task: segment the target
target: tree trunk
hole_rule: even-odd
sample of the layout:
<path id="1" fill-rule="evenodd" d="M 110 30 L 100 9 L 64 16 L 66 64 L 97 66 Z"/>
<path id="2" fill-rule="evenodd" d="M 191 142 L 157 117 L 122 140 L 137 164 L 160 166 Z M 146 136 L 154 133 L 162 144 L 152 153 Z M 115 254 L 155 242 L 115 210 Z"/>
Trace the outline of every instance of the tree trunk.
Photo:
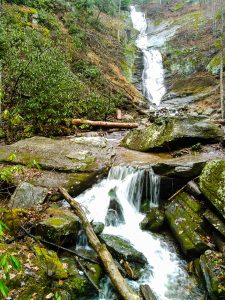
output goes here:
<path id="1" fill-rule="evenodd" d="M 76 214 L 79 218 L 86 233 L 88 240 L 90 244 L 97 253 L 101 260 L 116 290 L 119 294 L 123 300 L 142 300 L 128 285 L 126 281 L 122 276 L 114 262 L 114 261 L 110 253 L 107 249 L 105 244 L 101 244 L 92 227 L 84 212 L 79 203 L 72 198 L 65 189 L 59 187 L 59 190 L 66 200 L 75 211 Z"/>
<path id="2" fill-rule="evenodd" d="M 126 129 L 133 128 L 137 128 L 138 126 L 138 124 L 136 123 L 123 123 L 115 122 L 97 121 L 86 120 L 78 119 L 72 119 L 72 121 L 71 121 L 73 125 L 88 125 L 96 127 L 100 127 L 115 128 L 128 128 Z"/>

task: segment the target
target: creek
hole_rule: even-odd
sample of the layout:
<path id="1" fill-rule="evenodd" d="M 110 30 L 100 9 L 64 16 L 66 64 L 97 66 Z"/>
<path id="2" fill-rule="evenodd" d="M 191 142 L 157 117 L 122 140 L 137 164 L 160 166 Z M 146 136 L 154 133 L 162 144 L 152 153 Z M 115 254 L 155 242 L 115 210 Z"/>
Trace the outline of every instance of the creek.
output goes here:
<path id="1" fill-rule="evenodd" d="M 179 255 L 173 243 L 163 235 L 155 234 L 140 229 L 139 224 L 145 216 L 140 211 L 144 192 L 144 198 L 148 197 L 150 202 L 150 207 L 154 206 L 158 206 L 159 184 L 160 180 L 151 169 L 141 169 L 132 167 L 120 166 L 116 166 L 111 169 L 109 173 L 108 178 L 103 180 L 76 198 L 86 209 L 89 220 L 105 223 L 112 193 L 116 196 L 117 201 L 122 209 L 123 219 L 121 223 L 121 218 L 117 218 L 116 211 L 111 224 L 106 225 L 103 233 L 119 236 L 130 241 L 134 248 L 143 253 L 147 259 L 148 263 L 142 271 L 142 277 L 137 281 L 129 281 L 132 287 L 138 290 L 140 284 L 149 284 L 157 299 L 162 300 L 166 299 L 181 300 L 196 300 L 201 298 L 201 291 L 198 287 L 195 278 L 190 277 L 186 270 L 187 264 Z M 108 300 L 117 299 L 113 292 L 109 279 L 105 278 L 102 282 L 100 295 L 92 300 Z M 79 246 L 88 249 L 87 241 L 82 237 Z"/>
<path id="2" fill-rule="evenodd" d="M 145 216 L 141 211 L 141 206 L 143 198 L 148 199 L 150 208 L 159 206 L 159 197 L 160 177 L 154 174 L 151 168 L 141 168 L 122 166 L 112 167 L 107 177 L 77 197 L 77 199 L 85 209 L 88 217 L 90 221 L 105 223 L 104 233 L 121 237 L 127 240 L 133 245 L 135 249 L 142 253 L 147 258 L 147 264 L 142 271 L 141 276 L 138 281 L 133 281 L 129 280 L 129 284 L 138 291 L 140 284 L 148 284 L 151 288 L 157 300 L 196 300 L 201 298 L 203 292 L 198 287 L 196 279 L 188 274 L 187 269 L 187 263 L 180 255 L 174 242 L 164 234 L 157 234 L 141 230 L 139 225 Z M 136 42 L 137 47 L 140 48 L 143 54 L 144 66 L 142 77 L 142 87 L 144 96 L 148 99 L 150 105 L 160 105 L 161 100 L 166 92 L 164 81 L 164 73 L 161 53 L 157 48 L 151 45 L 151 40 L 148 36 L 148 24 L 144 13 L 138 12 L 133 5 L 131 8 L 131 17 L 134 27 L 139 33 Z M 101 282 L 101 290 L 99 295 L 90 300 L 109 300 L 118 299 L 107 276 Z M 109 220 L 108 215 L 112 192 L 120 208 L 120 212 L 114 211 Z M 77 247 L 81 248 L 90 249 L 85 236 L 81 234 Z"/>

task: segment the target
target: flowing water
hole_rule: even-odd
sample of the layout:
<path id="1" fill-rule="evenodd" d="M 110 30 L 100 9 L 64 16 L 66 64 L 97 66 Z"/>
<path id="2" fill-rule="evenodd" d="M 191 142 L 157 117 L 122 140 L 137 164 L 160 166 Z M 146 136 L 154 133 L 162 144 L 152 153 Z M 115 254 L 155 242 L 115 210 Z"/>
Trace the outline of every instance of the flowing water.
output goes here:
<path id="1" fill-rule="evenodd" d="M 136 249 L 144 254 L 148 261 L 148 266 L 143 270 L 142 277 L 136 282 L 129 281 L 133 288 L 138 289 L 139 285 L 143 283 L 149 284 L 159 300 L 169 299 L 178 300 L 195 300 L 200 299 L 201 294 L 194 279 L 189 276 L 185 268 L 187 264 L 178 255 L 174 246 L 159 235 L 140 230 L 139 224 L 145 216 L 140 211 L 142 197 L 151 194 L 150 200 L 150 206 L 157 206 L 157 201 L 159 193 L 159 178 L 150 170 L 141 169 L 130 167 L 117 166 L 111 169 L 107 179 L 105 179 L 80 195 L 77 199 L 85 209 L 89 219 L 98 222 L 105 222 L 112 197 L 119 203 L 122 212 L 123 222 L 111 223 L 114 225 L 105 226 L 104 233 L 120 236 L 130 241 Z M 101 293 L 97 299 L 106 300 L 116 299 L 111 288 L 109 279 L 105 278 L 102 283 L 101 288 Z M 83 244 L 84 247 L 88 246 Z"/>
<path id="2" fill-rule="evenodd" d="M 144 96 L 152 103 L 159 105 L 163 96 L 167 92 L 164 83 L 164 73 L 161 52 L 156 48 L 149 48 L 148 27 L 147 21 L 144 13 L 136 10 L 135 6 L 131 6 L 131 17 L 133 24 L 134 28 L 139 31 L 139 34 L 136 43 L 137 47 L 141 49 L 143 53 L 144 61 L 144 68 L 142 76 L 142 88 Z"/>

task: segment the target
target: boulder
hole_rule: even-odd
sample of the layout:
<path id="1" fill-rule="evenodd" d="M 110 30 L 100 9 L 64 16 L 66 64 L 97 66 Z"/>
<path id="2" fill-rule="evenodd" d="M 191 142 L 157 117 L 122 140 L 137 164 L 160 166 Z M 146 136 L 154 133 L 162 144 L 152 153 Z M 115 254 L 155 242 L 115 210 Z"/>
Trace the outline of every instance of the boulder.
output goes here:
<path id="1" fill-rule="evenodd" d="M 209 250 L 207 250 L 200 258 L 200 264 L 202 272 L 206 287 L 208 291 L 210 299 L 213 300 L 221 300 L 225 299 L 225 279 L 224 272 L 225 258 L 224 254 L 217 252 Z"/>
<path id="2" fill-rule="evenodd" d="M 159 232 L 161 228 L 162 228 L 164 224 L 165 216 L 163 211 L 156 207 L 155 208 L 151 208 L 149 213 L 148 213 L 140 224 L 141 229 L 144 230 L 148 230 L 154 232 Z"/>
<path id="3" fill-rule="evenodd" d="M 40 262 L 41 267 L 48 274 L 46 275 L 55 279 L 66 279 L 68 276 L 67 270 L 66 269 L 59 259 L 56 252 L 48 250 L 44 248 L 41 248 L 36 246 L 35 245 L 34 250 Z"/>
<path id="4" fill-rule="evenodd" d="M 200 188 L 202 192 L 205 196 L 211 203 L 221 215 L 224 219 L 225 221 L 225 160 L 216 160 L 208 162 L 204 168 L 200 177 Z"/>
<path id="5" fill-rule="evenodd" d="M 12 162 L 12 156 L 13 158 L 13 163 L 27 165 L 37 164 L 42 168 L 48 170 L 71 172 L 94 172 L 106 169 L 111 166 L 112 160 L 114 153 L 111 147 L 108 145 L 107 140 L 104 139 L 96 141 L 95 138 L 88 138 L 58 139 L 54 139 L 43 137 L 38 137 L 37 136 L 27 139 L 21 140 L 13 144 L 4 146 L 0 146 L 0 162 Z"/>
<path id="6" fill-rule="evenodd" d="M 10 208 L 30 208 L 38 205 L 43 203 L 45 200 L 48 194 L 48 189 L 39 186 L 35 186 L 27 182 L 21 182 L 23 183 L 19 184 L 15 191 L 11 197 L 11 198 L 8 205 Z"/>
<path id="7" fill-rule="evenodd" d="M 130 243 L 130 242 L 120 237 L 112 235 L 106 234 L 101 234 L 100 236 L 101 240 L 105 243 L 110 252 L 118 259 L 122 259 L 129 262 L 133 262 L 139 264 L 143 266 L 147 263 L 147 260 L 142 253 L 136 250 Z"/>
<path id="8" fill-rule="evenodd" d="M 25 165 L 23 172 L 12 172 L 10 179 L 13 185 L 17 186 L 21 182 L 25 181 L 37 186 L 41 186 L 50 189 L 56 189 L 60 186 L 65 188 L 74 195 L 78 195 L 97 181 L 100 175 L 105 174 L 111 166 L 114 159 L 114 150 L 108 143 L 106 139 L 97 137 L 89 137 L 65 139 L 53 139 L 42 137 L 34 137 L 17 142 L 11 145 L 0 146 L 0 161 L 5 165 Z"/>
<path id="9" fill-rule="evenodd" d="M 212 225 L 217 232 L 219 232 L 225 239 L 225 224 L 221 218 L 220 218 L 215 214 L 211 211 L 209 210 L 207 210 L 204 214 L 205 219 Z"/>
<path id="10" fill-rule="evenodd" d="M 206 234 L 204 230 L 204 222 L 202 216 L 202 205 L 195 198 L 184 192 L 179 193 L 167 207 L 165 212 L 166 218 L 173 233 L 175 237 L 179 243 L 184 253 L 189 256 L 195 257 L 202 253 L 210 247 L 205 238 Z"/>
<path id="11" fill-rule="evenodd" d="M 127 134 L 123 140 L 122 139 L 121 145 L 130 149 L 141 151 L 156 151 L 163 150 L 165 151 L 195 144 L 199 142 L 202 143 L 217 142 L 221 140 L 223 136 L 223 131 L 216 125 L 210 121 L 206 119 L 201 117 L 188 116 L 186 117 L 171 117 L 159 118 L 152 124 L 146 128 L 133 130 Z"/>
<path id="12" fill-rule="evenodd" d="M 76 242 L 78 234 L 80 229 L 80 225 L 79 218 L 69 211 L 65 209 L 57 209 L 50 208 L 46 212 L 49 216 L 37 225 L 37 233 L 44 239 L 60 245 L 65 244 L 69 244 L 67 243 L 73 244 Z"/>

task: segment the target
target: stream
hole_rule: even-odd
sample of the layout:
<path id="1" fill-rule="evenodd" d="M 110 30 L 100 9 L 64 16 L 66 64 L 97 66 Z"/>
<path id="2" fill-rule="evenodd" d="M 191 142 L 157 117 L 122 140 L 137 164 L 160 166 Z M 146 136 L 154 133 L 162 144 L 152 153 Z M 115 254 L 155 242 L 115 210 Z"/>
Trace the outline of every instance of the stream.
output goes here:
<path id="1" fill-rule="evenodd" d="M 130 241 L 133 246 L 147 258 L 148 264 L 145 269 L 143 269 L 141 278 L 137 281 L 129 281 L 132 287 L 138 290 L 139 284 L 149 284 L 159 300 L 169 299 L 178 300 L 196 300 L 201 298 L 201 292 L 198 288 L 195 279 L 189 276 L 186 270 L 186 263 L 179 255 L 173 243 L 161 235 L 155 234 L 141 230 L 139 224 L 145 216 L 140 212 L 141 200 L 143 196 L 143 191 L 147 193 L 150 201 L 150 206 L 158 206 L 159 184 L 159 177 L 155 175 L 151 169 L 149 169 L 146 176 L 146 170 L 132 167 L 117 166 L 112 168 L 109 173 L 108 178 L 103 180 L 88 190 L 83 193 L 76 199 L 86 208 L 86 212 L 90 220 L 97 222 L 105 222 L 110 202 L 110 197 L 112 190 L 115 194 L 118 202 L 122 208 L 124 223 L 114 219 L 111 226 L 105 226 L 104 233 L 122 237 Z M 93 300 L 110 300 L 117 299 L 114 295 L 108 278 L 102 281 L 101 292 L 98 298 L 93 298 Z M 87 241 L 82 237 L 78 247 L 83 247 L 88 248 Z"/>
<path id="2" fill-rule="evenodd" d="M 187 271 L 187 263 L 180 255 L 173 242 L 166 236 L 140 230 L 139 223 L 143 220 L 144 216 L 140 211 L 143 194 L 149 201 L 150 207 L 155 207 L 159 205 L 159 196 L 160 178 L 154 174 L 150 167 L 149 169 L 121 166 L 112 167 L 107 177 L 77 197 L 77 200 L 82 204 L 90 221 L 101 222 L 105 224 L 104 233 L 119 236 L 127 240 L 139 251 L 147 258 L 148 263 L 142 271 L 141 278 L 137 281 L 128 281 L 131 286 L 138 291 L 140 284 L 148 284 L 151 288 L 157 300 L 199 300 L 202 296 L 202 292 L 199 288 L 195 278 L 191 277 Z M 164 73 L 161 52 L 155 47 L 150 47 L 148 35 L 148 24 L 144 13 L 138 12 L 133 5 L 131 8 L 131 17 L 134 27 L 139 33 L 136 43 L 137 47 L 143 52 L 144 66 L 142 77 L 143 94 L 149 101 L 149 105 L 159 105 L 162 98 L 166 91 L 164 83 Z M 102 281 L 100 295 L 90 300 L 111 300 L 118 299 L 114 292 L 109 278 L 105 277 Z M 123 222 L 121 222 L 116 210 L 109 223 L 107 219 L 112 191 L 121 208 Z M 76 247 L 88 249 L 87 239 L 82 234 Z"/>

